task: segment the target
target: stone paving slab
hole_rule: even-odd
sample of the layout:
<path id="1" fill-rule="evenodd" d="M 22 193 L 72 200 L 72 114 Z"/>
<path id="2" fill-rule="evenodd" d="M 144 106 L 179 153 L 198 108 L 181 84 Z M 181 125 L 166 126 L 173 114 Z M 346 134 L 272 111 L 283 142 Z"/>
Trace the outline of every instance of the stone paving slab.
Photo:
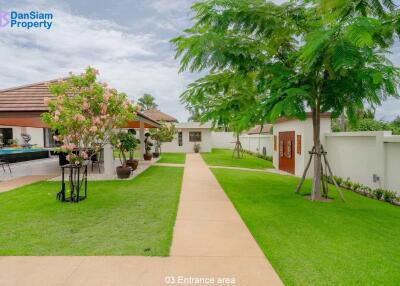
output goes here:
<path id="1" fill-rule="evenodd" d="M 17 257 L 0 258 L 0 285 L 5 286 L 107 286 L 146 286 L 169 285 L 242 285 L 256 286 L 261 285 L 279 285 L 275 277 L 266 275 L 264 270 L 270 267 L 264 258 L 232 257 L 154 257 L 131 256 L 81 257 L 77 256 L 69 257 L 56 256 L 42 257 Z M 235 284 L 188 283 L 190 278 L 214 279 L 215 282 L 217 279 L 228 278 Z M 186 283 L 168 283 L 173 279 L 177 282 L 185 279 Z"/>
<path id="2" fill-rule="evenodd" d="M 9 191 L 20 187 L 34 183 L 39 181 L 48 180 L 58 175 L 59 174 L 54 174 L 52 175 L 32 175 L 28 176 L 20 177 L 6 181 L 0 182 L 0 193 L 3 192 Z"/>

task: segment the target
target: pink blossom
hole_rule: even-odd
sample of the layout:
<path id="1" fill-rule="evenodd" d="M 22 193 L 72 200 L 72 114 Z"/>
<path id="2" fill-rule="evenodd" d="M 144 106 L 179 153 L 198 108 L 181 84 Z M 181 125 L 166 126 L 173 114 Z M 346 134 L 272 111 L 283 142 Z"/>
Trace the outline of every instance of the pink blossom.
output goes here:
<path id="1" fill-rule="evenodd" d="M 107 106 L 108 108 L 107 104 L 103 103 L 101 106 L 101 114 L 103 114 L 103 115 L 107 113 Z"/>
<path id="2" fill-rule="evenodd" d="M 97 126 L 93 125 L 89 130 L 90 132 L 95 133 L 97 130 Z"/>
<path id="3" fill-rule="evenodd" d="M 95 125 L 99 123 L 100 123 L 100 118 L 96 116 L 96 118 L 95 116 L 92 120 L 92 124 Z"/>
<path id="4" fill-rule="evenodd" d="M 111 97 L 112 97 L 112 93 L 111 93 L 108 91 L 107 91 L 104 97 L 104 101 L 107 102 L 108 102 Z"/>
<path id="5" fill-rule="evenodd" d="M 85 100 L 83 103 L 83 108 L 84 110 L 88 110 L 89 109 L 89 105 L 87 101 Z"/>
<path id="6" fill-rule="evenodd" d="M 74 120 L 78 121 L 82 121 L 86 119 L 85 118 L 84 116 L 80 114 L 76 114 L 74 117 Z"/>
<path id="7" fill-rule="evenodd" d="M 82 151 L 81 154 L 84 160 L 85 158 L 85 160 L 88 159 L 88 154 L 84 151 Z"/>

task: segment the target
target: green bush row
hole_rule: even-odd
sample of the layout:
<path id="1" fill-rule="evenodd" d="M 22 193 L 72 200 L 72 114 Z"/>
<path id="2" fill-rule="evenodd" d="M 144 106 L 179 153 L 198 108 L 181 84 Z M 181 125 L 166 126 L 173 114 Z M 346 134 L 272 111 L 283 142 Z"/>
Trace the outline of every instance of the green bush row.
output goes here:
<path id="1" fill-rule="evenodd" d="M 400 205 L 400 199 L 395 192 L 381 188 L 373 189 L 365 185 L 358 183 L 351 182 L 349 179 L 344 180 L 344 179 L 340 177 L 334 176 L 336 183 L 341 187 L 350 190 L 368 197 L 377 199 L 378 200 L 382 200 L 396 205 Z M 327 181 L 333 185 L 332 177 L 327 177 Z"/>
<path id="2" fill-rule="evenodd" d="M 265 160 L 273 162 L 271 161 L 273 161 L 273 157 L 271 156 L 255 153 L 247 150 L 245 150 L 243 149 L 243 152 L 251 155 Z"/>

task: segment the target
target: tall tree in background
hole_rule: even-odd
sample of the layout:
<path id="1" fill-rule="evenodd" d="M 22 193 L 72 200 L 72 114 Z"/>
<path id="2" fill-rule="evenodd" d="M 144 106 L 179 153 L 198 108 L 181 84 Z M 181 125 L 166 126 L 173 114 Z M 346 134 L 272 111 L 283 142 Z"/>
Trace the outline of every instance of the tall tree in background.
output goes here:
<path id="1" fill-rule="evenodd" d="M 155 109 L 159 106 L 155 103 L 155 99 L 151 94 L 145 93 L 143 96 L 138 99 L 138 103 L 142 108 L 143 112 L 144 111 L 151 109 Z"/>
<path id="2" fill-rule="evenodd" d="M 244 125 L 255 118 L 247 115 L 246 110 L 262 110 L 262 117 L 272 121 L 282 116 L 306 119 L 306 111 L 311 111 L 313 124 L 313 139 L 314 171 L 312 195 L 313 200 L 321 198 L 321 177 L 323 149 L 320 140 L 320 117 L 322 112 L 331 111 L 334 116 L 338 116 L 344 111 L 350 120 L 356 120 L 356 111 L 363 107 L 365 103 L 373 107 L 389 96 L 397 96 L 397 87 L 400 71 L 390 63 L 386 56 L 400 29 L 400 23 L 396 7 L 392 0 L 315 0 L 293 1 L 279 5 L 261 0 L 208 0 L 195 3 L 192 7 L 196 23 L 192 28 L 185 30 L 185 34 L 172 40 L 181 63 L 181 71 L 208 71 L 207 75 L 189 87 L 182 99 L 189 104 L 198 101 L 198 105 L 220 102 L 219 106 L 239 106 L 239 115 L 248 116 L 240 120 Z M 237 79 L 243 79 L 252 85 L 251 91 L 226 99 L 231 93 L 235 94 L 236 84 L 227 84 L 224 88 L 214 88 L 217 78 L 225 75 L 231 83 Z M 217 117 L 218 109 L 208 110 L 203 117 Z"/>

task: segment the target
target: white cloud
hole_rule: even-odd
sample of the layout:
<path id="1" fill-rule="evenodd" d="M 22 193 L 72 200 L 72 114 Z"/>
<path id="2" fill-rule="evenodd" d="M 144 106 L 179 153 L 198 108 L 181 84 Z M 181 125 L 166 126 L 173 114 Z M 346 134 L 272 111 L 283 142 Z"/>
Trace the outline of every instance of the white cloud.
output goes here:
<path id="1" fill-rule="evenodd" d="M 109 85 L 127 93 L 131 97 L 136 99 L 145 92 L 150 92 L 155 96 L 161 108 L 182 120 L 186 120 L 187 114 L 183 106 L 178 104 L 178 96 L 184 89 L 189 80 L 183 75 L 178 75 L 178 63 L 173 59 L 172 54 L 160 54 L 160 49 L 165 52 L 165 40 L 157 38 L 153 33 L 134 33 L 112 21 L 90 19 L 72 14 L 58 8 L 51 9 L 55 15 L 52 30 L 29 30 L 10 28 L 0 30 L 0 54 L 3 67 L 0 71 L 0 89 L 14 86 L 62 77 L 68 75 L 68 72 L 80 73 L 90 65 L 100 70 L 100 79 L 109 83 Z"/>

